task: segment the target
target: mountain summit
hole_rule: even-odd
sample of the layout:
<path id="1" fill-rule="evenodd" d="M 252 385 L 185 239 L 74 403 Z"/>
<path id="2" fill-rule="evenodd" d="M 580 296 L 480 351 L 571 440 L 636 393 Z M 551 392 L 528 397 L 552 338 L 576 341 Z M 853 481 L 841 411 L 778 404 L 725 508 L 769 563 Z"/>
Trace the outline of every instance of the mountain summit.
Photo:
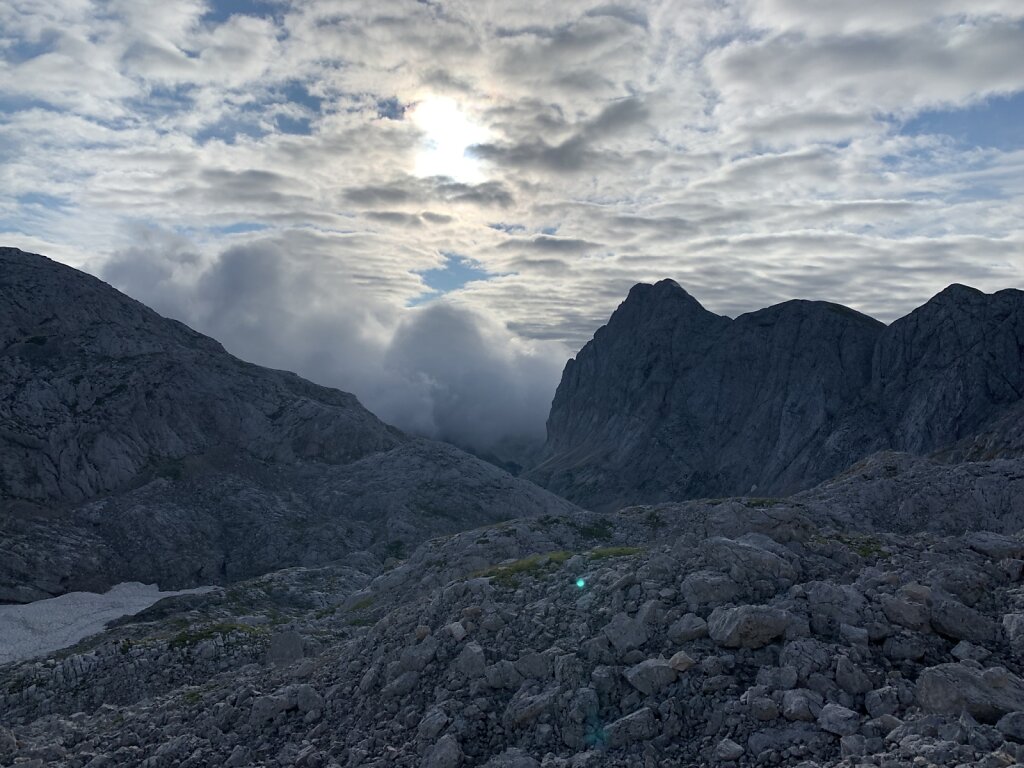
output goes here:
<path id="1" fill-rule="evenodd" d="M 806 488 L 839 472 L 866 455 L 885 448 L 928 454 L 968 438 L 994 421 L 1024 395 L 1024 292 L 1009 290 L 990 295 L 962 286 L 950 286 L 916 311 L 888 326 L 844 306 L 818 301 L 790 301 L 731 319 L 710 313 L 676 283 L 666 279 L 654 285 L 635 285 L 609 321 L 565 368 L 548 420 L 548 439 L 540 463 L 528 477 L 582 505 L 608 510 L 626 504 L 743 494 L 782 495 Z"/>

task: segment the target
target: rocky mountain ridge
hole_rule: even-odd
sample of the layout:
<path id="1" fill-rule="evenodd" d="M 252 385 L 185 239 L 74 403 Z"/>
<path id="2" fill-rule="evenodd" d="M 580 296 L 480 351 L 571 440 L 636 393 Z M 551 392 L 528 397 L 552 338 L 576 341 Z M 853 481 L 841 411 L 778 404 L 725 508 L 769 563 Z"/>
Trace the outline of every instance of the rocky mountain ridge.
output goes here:
<path id="1" fill-rule="evenodd" d="M 373 549 L 382 557 L 402 555 L 425 538 L 525 514 L 546 514 L 572 509 L 566 501 L 447 445 L 409 437 L 378 420 L 350 394 L 312 384 L 290 373 L 262 368 L 233 358 L 215 341 L 158 314 L 94 278 L 40 256 L 9 248 L 0 251 L 0 601 L 28 601 L 77 589 L 101 590 L 121 581 L 157 582 L 165 588 L 182 588 L 254 576 L 286 566 L 323 564 L 353 550 Z"/>
<path id="2" fill-rule="evenodd" d="M 945 451 L 951 456 L 1019 455 L 1024 396 L 1024 292 L 1009 289 L 991 295 L 953 284 L 917 310 L 887 326 L 850 309 L 825 302 L 792 301 L 730 319 L 709 312 L 672 280 L 637 286 L 587 345 L 567 364 L 553 402 L 542 460 L 525 476 L 582 505 L 609 510 L 625 504 L 747 494 L 781 496 L 813 486 L 877 451 L 892 450 L 923 454 Z"/>

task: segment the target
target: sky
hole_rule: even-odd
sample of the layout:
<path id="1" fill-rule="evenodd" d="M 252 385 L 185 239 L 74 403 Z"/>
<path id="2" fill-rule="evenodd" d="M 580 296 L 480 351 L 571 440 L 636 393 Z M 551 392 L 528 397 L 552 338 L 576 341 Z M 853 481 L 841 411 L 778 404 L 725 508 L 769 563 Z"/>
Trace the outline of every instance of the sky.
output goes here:
<path id="1" fill-rule="evenodd" d="M 238 356 L 351 391 L 380 416 L 406 429 L 489 451 L 496 443 L 538 440 L 562 367 L 637 283 L 672 277 L 713 311 L 732 316 L 792 298 L 835 300 L 890 322 L 955 281 L 990 291 L 1024 285 L 1024 8 L 1020 0 L 650 0 L 644 2 L 448 0 L 8 0 L 0 5 L 0 243 L 39 252 L 101 277 L 130 295 L 217 338 Z"/>

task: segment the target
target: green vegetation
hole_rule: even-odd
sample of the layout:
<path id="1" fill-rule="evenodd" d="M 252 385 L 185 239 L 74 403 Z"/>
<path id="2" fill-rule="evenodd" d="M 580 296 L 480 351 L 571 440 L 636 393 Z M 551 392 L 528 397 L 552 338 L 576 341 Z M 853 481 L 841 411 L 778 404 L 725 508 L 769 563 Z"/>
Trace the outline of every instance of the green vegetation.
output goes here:
<path id="1" fill-rule="evenodd" d="M 665 522 L 657 511 L 652 509 L 647 514 L 644 519 L 644 523 L 649 527 L 655 530 L 665 526 Z"/>
<path id="2" fill-rule="evenodd" d="M 762 497 L 753 497 L 742 499 L 746 506 L 754 508 L 762 508 L 775 506 L 783 503 L 783 500 L 778 498 Z"/>
<path id="3" fill-rule="evenodd" d="M 374 601 L 374 597 L 371 595 L 359 601 L 352 606 L 350 610 L 353 611 L 360 611 L 365 610 L 369 608 L 373 605 Z"/>
<path id="4" fill-rule="evenodd" d="M 615 557 L 634 556 L 644 552 L 643 548 L 627 546 L 614 546 L 594 549 L 587 553 L 588 557 L 593 560 Z"/>
<path id="5" fill-rule="evenodd" d="M 182 697 L 186 704 L 195 705 L 201 701 L 202 697 L 201 693 L 196 690 L 185 691 Z"/>
<path id="6" fill-rule="evenodd" d="M 479 577 L 492 578 L 494 582 L 502 586 L 511 587 L 518 586 L 520 579 L 526 576 L 538 576 L 553 570 L 571 558 L 573 553 L 566 551 L 555 551 L 544 554 L 535 554 L 510 563 L 499 564 L 480 571 L 473 575 Z"/>
<path id="7" fill-rule="evenodd" d="M 257 636 L 266 634 L 266 630 L 248 625 L 233 623 L 219 623 L 198 628 L 190 628 L 178 633 L 169 641 L 169 648 L 184 648 L 193 646 L 205 640 L 236 633 L 240 633 L 250 636 Z"/>
<path id="8" fill-rule="evenodd" d="M 599 519 L 589 525 L 582 525 L 575 523 L 571 523 L 572 527 L 581 535 L 588 538 L 600 539 L 607 540 L 613 538 L 613 528 L 607 520 Z"/>

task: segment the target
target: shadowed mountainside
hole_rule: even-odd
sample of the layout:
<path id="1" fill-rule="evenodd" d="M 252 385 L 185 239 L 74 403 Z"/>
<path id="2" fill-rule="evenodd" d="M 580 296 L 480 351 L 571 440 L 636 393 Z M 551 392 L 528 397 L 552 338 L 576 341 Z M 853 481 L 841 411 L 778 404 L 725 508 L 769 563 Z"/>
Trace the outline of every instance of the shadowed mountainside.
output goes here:
<path id="1" fill-rule="evenodd" d="M 635 286 L 610 320 L 566 367 L 548 419 L 548 437 L 540 463 L 525 476 L 552 490 L 591 508 L 610 509 L 627 504 L 746 494 L 779 496 L 807 488 L 834 475 L 871 453 L 889 449 L 927 455 L 945 448 L 953 457 L 1018 455 L 1024 375 L 1024 293 L 1008 289 L 991 295 L 953 284 L 917 310 L 887 326 L 853 310 L 827 302 L 791 301 L 732 319 L 710 313 L 675 282 L 668 280 Z"/>
<path id="2" fill-rule="evenodd" d="M 565 511 L 571 504 L 445 444 L 412 438 L 378 420 L 350 394 L 312 384 L 290 373 L 262 368 L 233 358 L 215 341 L 158 314 L 96 279 L 38 255 L 0 248 L 0 532 L 0 600 L 28 601 L 74 589 L 98 589 L 123 580 L 158 581 L 163 588 L 176 588 L 253 576 L 281 566 L 326 563 L 353 549 L 372 549 L 382 556 L 398 555 L 425 538 L 506 518 Z"/>

